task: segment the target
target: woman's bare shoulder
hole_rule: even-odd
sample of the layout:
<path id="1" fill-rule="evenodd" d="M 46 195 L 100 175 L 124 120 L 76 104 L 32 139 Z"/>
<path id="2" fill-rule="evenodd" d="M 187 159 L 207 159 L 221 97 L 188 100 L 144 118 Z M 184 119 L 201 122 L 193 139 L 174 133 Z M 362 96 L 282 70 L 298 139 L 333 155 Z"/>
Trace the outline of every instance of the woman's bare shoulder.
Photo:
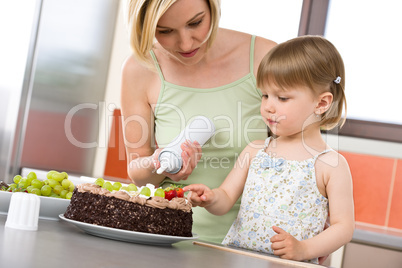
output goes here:
<path id="1" fill-rule="evenodd" d="M 138 62 L 133 55 L 129 55 L 131 56 L 127 57 L 123 64 L 122 71 L 123 76 L 127 76 L 132 78 L 143 77 L 154 76 L 156 73 L 156 71 L 149 68 Z"/>
<path id="2" fill-rule="evenodd" d="M 148 68 L 137 62 L 133 56 L 129 56 L 125 61 L 122 68 L 121 95 L 121 103 L 129 103 L 130 106 L 134 102 L 140 102 L 146 105 L 156 102 L 159 92 L 160 84 L 161 82 L 157 72 L 153 70 Z"/>
<path id="3" fill-rule="evenodd" d="M 271 49 L 277 45 L 277 43 L 271 40 L 261 37 L 257 36 L 256 39 L 254 49 L 254 61 L 257 67 L 259 67 L 258 66 L 263 58 Z"/>
<path id="4" fill-rule="evenodd" d="M 155 83 L 160 83 L 160 80 L 157 71 L 141 64 L 131 55 L 127 58 L 123 64 L 122 69 L 122 81 L 123 91 L 125 88 L 129 89 L 136 86 L 137 90 L 142 88 L 147 89 Z"/>
<path id="5" fill-rule="evenodd" d="M 221 27 L 219 31 L 222 38 L 226 40 L 226 44 L 228 39 L 232 41 L 230 43 L 236 46 L 240 44 L 245 44 L 243 45 L 249 46 L 250 44 L 250 40 L 252 35 L 247 33 L 242 32 L 229 29 L 222 28 Z M 269 39 L 260 36 L 256 36 L 255 43 L 255 52 L 257 53 L 261 53 L 265 54 L 271 49 L 275 46 L 277 45 L 277 43 Z"/>

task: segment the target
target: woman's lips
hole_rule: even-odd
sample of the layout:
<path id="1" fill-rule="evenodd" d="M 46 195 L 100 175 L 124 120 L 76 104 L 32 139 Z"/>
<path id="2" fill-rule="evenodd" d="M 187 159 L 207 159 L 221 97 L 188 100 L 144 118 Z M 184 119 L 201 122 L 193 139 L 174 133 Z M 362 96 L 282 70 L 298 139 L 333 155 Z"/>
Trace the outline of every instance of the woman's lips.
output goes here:
<path id="1" fill-rule="evenodd" d="M 199 49 L 198 48 L 194 50 L 189 52 L 180 52 L 178 53 L 184 57 L 192 57 L 196 54 Z"/>

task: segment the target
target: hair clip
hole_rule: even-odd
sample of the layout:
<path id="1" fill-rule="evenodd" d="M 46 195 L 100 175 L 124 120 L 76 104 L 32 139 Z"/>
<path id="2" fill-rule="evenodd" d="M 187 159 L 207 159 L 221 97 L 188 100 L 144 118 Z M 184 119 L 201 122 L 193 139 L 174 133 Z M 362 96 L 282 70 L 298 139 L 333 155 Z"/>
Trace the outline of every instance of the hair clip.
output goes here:
<path id="1" fill-rule="evenodd" d="M 341 81 L 341 77 L 340 76 L 336 76 L 338 77 L 333 81 L 337 84 L 339 84 Z"/>

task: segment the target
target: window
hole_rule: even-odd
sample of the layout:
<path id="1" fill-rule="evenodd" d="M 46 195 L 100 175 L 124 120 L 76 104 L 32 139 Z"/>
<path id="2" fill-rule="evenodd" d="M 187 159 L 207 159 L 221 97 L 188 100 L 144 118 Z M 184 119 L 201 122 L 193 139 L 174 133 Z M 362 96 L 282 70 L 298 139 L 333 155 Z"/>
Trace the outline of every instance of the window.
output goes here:
<path id="1" fill-rule="evenodd" d="M 221 14 L 220 27 L 230 29 L 260 36 L 274 41 L 278 43 L 282 42 L 297 36 L 299 27 L 300 17 L 303 0 L 283 0 L 279 1 L 275 0 L 221 0 Z"/>
<path id="2" fill-rule="evenodd" d="M 402 89 L 398 74 L 402 72 L 400 65 L 402 61 L 400 30 L 402 23 L 402 18 L 399 13 L 402 7 L 402 2 L 390 0 L 379 1 L 373 0 L 366 1 L 360 0 L 355 1 L 343 0 L 330 1 L 326 0 L 304 0 L 301 17 L 299 35 L 312 34 L 324 35 L 338 48 L 345 62 L 346 74 L 346 93 L 348 104 L 347 122 L 339 132 L 340 135 L 396 142 L 402 142 L 402 107 L 399 103 L 398 97 Z"/>
<path id="3" fill-rule="evenodd" d="M 388 123 L 402 124 L 402 107 L 397 93 L 402 91 L 402 85 L 400 79 L 402 70 L 401 66 L 402 58 L 402 41 L 400 34 L 402 23 L 402 17 L 400 13 L 402 9 L 402 2 L 392 0 L 372 1 L 364 1 L 364 9 L 362 9 L 362 1 L 339 0 L 330 2 L 325 36 L 335 44 L 343 56 L 347 70 L 347 88 L 346 93 L 350 106 L 348 110 L 349 118 Z"/>
<path id="4" fill-rule="evenodd" d="M 354 0 L 280 0 L 222 0 L 222 13 L 220 26 L 257 35 L 270 39 L 279 43 L 300 35 L 312 34 L 325 36 L 338 48 L 344 60 L 346 68 L 346 92 L 348 104 L 347 122 L 340 131 L 335 130 L 331 132 L 347 136 L 397 142 L 402 142 L 402 104 L 399 104 L 399 97 L 402 93 L 401 73 L 402 51 L 402 40 L 400 34 L 402 2 L 393 0 Z"/>

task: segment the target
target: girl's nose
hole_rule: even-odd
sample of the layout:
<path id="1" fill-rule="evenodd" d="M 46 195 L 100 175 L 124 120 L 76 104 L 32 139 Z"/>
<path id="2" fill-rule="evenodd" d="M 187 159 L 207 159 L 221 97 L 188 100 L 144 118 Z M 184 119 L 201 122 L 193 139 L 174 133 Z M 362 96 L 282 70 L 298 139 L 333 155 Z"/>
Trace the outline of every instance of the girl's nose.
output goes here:
<path id="1" fill-rule="evenodd" d="M 265 100 L 264 98 L 261 104 L 261 109 L 265 111 L 265 112 L 274 113 L 275 113 L 275 106 L 273 101 L 271 100 L 273 99 L 266 98 Z"/>

